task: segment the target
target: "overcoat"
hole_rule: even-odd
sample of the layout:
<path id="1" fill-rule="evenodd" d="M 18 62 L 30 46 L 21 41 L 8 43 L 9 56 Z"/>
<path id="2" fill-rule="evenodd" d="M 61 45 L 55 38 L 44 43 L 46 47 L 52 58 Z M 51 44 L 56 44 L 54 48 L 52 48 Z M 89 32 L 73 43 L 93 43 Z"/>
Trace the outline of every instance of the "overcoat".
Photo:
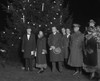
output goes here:
<path id="1" fill-rule="evenodd" d="M 82 52 L 83 48 L 84 44 L 83 46 L 84 42 L 84 35 L 79 31 L 75 33 L 74 32 L 71 36 L 70 47 L 70 54 L 68 62 L 69 65 L 75 67 L 81 67 L 83 64 L 83 50 Z"/>
<path id="2" fill-rule="evenodd" d="M 33 34 L 31 34 L 29 39 L 28 41 L 27 35 L 26 33 L 23 37 L 22 44 L 22 50 L 24 50 L 24 58 L 32 58 L 31 51 L 35 51 L 36 49 L 36 42 L 35 35 Z"/>
<path id="3" fill-rule="evenodd" d="M 69 43 L 70 35 L 68 38 L 67 35 L 63 35 L 62 38 L 62 48 L 65 60 L 66 59 L 68 58 L 69 50 Z"/>
<path id="4" fill-rule="evenodd" d="M 58 32 L 54 35 L 55 34 L 51 34 L 48 39 L 48 41 L 49 47 L 54 46 L 56 47 L 54 48 L 58 48 L 58 46 L 61 50 L 61 52 L 59 54 L 55 54 L 53 50 L 50 51 L 50 60 L 51 62 L 64 61 L 64 56 L 62 52 L 62 35 Z"/>
<path id="5" fill-rule="evenodd" d="M 37 59 L 37 64 L 46 64 L 46 54 L 42 54 L 43 50 L 46 50 L 46 38 L 44 37 L 42 38 L 38 38 L 37 43 L 37 54 L 36 61 Z"/>
<path id="6" fill-rule="evenodd" d="M 88 72 L 94 72 L 96 70 L 98 63 L 97 59 L 98 61 L 97 49 L 97 43 L 95 38 L 93 37 L 89 38 L 91 39 L 86 40 L 86 56 L 84 58 L 84 69 Z"/>

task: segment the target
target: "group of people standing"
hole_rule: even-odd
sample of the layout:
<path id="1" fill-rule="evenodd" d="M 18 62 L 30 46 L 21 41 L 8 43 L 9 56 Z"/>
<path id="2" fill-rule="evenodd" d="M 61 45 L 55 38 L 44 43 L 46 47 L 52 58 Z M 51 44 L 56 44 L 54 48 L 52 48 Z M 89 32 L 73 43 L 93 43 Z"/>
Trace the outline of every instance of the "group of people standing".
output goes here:
<path id="1" fill-rule="evenodd" d="M 75 73 L 72 75 L 78 74 L 76 73 L 81 73 L 81 72 L 83 68 L 86 72 L 90 72 L 91 73 L 91 77 L 94 77 L 94 74 L 96 70 L 97 62 L 97 44 L 96 40 L 92 37 L 91 32 L 91 28 L 95 27 L 95 23 L 94 20 L 90 20 L 88 29 L 86 31 L 84 34 L 80 32 L 80 25 L 78 24 L 73 24 L 73 30 L 74 30 L 73 34 L 69 28 L 66 29 L 64 28 L 61 29 L 62 33 L 55 27 L 52 27 L 52 32 L 49 36 L 47 40 L 43 32 L 44 31 L 39 31 L 38 36 L 37 42 L 36 43 L 35 35 L 31 33 L 31 28 L 27 28 L 27 35 L 26 33 L 23 37 L 22 48 L 22 52 L 24 52 L 25 64 L 25 70 L 30 70 L 32 71 L 34 66 L 35 67 L 40 68 L 40 71 L 39 69 L 38 73 L 42 73 L 47 67 L 47 61 L 46 54 L 50 54 L 50 61 L 52 65 L 52 72 L 55 72 L 57 69 L 56 64 L 58 64 L 58 66 L 59 72 L 63 72 L 63 66 L 62 66 L 65 59 L 67 59 L 66 65 L 67 63 L 70 66 L 75 68 Z M 36 56 L 36 65 L 33 61 Z M 49 46 L 49 51 L 48 53 L 47 49 Z M 48 47 L 47 46 L 48 43 Z"/>

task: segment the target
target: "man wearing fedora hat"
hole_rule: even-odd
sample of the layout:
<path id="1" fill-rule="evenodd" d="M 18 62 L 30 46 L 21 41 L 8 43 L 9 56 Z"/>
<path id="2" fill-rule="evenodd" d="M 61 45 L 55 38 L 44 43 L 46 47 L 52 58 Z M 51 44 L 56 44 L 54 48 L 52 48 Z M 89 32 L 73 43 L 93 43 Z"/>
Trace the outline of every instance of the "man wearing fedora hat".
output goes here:
<path id="1" fill-rule="evenodd" d="M 83 52 L 82 52 L 84 44 L 84 35 L 79 31 L 80 27 L 80 25 L 78 24 L 73 24 L 74 28 L 74 32 L 71 36 L 70 44 L 69 48 L 70 46 L 70 53 L 69 57 L 68 62 L 69 65 L 76 68 L 76 70 L 74 74 L 72 75 L 78 74 L 76 73 L 81 72 L 81 68 L 83 64 Z"/>
<path id="2" fill-rule="evenodd" d="M 22 47 L 22 52 L 24 53 L 25 63 L 25 70 L 28 71 L 28 70 L 32 71 L 33 69 L 33 59 L 35 55 L 36 46 L 35 35 L 31 33 L 32 30 L 29 26 L 26 30 L 27 32 L 28 33 L 23 36 Z"/>

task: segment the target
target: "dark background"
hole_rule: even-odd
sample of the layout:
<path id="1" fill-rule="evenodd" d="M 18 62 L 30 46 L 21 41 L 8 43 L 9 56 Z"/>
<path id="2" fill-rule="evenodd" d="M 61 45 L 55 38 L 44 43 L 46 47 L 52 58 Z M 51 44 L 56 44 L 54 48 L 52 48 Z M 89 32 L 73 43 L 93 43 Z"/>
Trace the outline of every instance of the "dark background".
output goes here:
<path id="1" fill-rule="evenodd" d="M 6 7 L 7 5 L 7 0 L 0 0 L 0 31 L 4 30 L 4 26 L 5 28 L 6 26 L 7 21 L 6 23 L 6 18 L 7 16 L 6 11 L 3 10 L 2 5 L 3 3 Z"/>
<path id="2" fill-rule="evenodd" d="M 69 0 L 70 8 L 70 9 L 73 14 L 74 19 L 74 23 L 78 23 L 82 25 L 82 27 L 83 27 L 87 26 L 90 19 L 94 19 L 95 20 L 97 25 L 100 25 L 100 0 Z M 7 0 L 0 0 L 0 31 L 4 30 L 4 27 L 6 27 L 6 15 L 5 10 L 4 12 L 1 5 L 2 3 L 5 4 L 7 7 Z"/>
<path id="3" fill-rule="evenodd" d="M 70 8 L 72 11 L 74 15 L 74 22 L 80 23 L 80 24 L 85 26 L 86 25 L 87 25 L 90 19 L 94 19 L 97 23 L 98 24 L 100 25 L 100 0 L 69 0 L 71 8 L 70 6 Z"/>

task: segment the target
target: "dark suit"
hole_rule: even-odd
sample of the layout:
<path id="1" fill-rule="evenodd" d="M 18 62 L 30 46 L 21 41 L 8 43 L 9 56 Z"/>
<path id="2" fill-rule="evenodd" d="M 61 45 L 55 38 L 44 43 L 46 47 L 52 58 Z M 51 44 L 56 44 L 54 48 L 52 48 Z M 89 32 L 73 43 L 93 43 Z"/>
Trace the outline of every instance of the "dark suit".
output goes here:
<path id="1" fill-rule="evenodd" d="M 30 68 L 28 69 L 32 70 L 32 64 L 34 56 L 35 55 L 31 55 L 31 51 L 35 51 L 36 49 L 36 44 L 35 35 L 33 34 L 31 34 L 29 39 L 28 41 L 27 35 L 26 33 L 23 37 L 22 48 L 23 51 L 24 49 L 24 56 L 26 64 L 25 65 L 26 69 Z"/>

